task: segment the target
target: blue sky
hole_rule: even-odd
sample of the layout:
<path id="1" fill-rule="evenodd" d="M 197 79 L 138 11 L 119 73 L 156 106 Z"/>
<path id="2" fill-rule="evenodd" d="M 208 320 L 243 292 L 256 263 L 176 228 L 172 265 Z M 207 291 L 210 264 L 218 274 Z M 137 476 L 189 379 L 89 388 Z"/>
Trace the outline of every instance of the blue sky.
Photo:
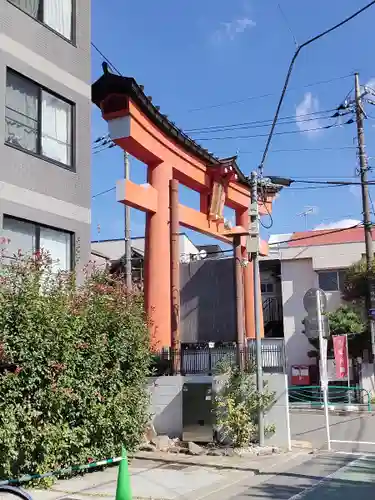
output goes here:
<path id="1" fill-rule="evenodd" d="M 314 0 L 189 0 L 155 2 L 151 0 L 92 0 L 92 40 L 124 75 L 133 77 L 145 87 L 145 91 L 169 118 L 185 130 L 205 127 L 272 119 L 289 63 L 296 47 L 288 25 L 299 43 L 338 22 L 364 4 L 367 0 Z M 322 118 L 297 123 L 299 115 L 336 108 L 353 88 L 355 70 L 360 73 L 361 83 L 366 83 L 375 77 L 373 46 L 374 7 L 344 27 L 303 50 L 297 61 L 281 113 L 288 123 L 278 125 L 277 132 L 287 132 L 274 137 L 264 174 L 306 178 L 349 178 L 355 175 L 357 163 L 354 139 L 356 132 L 355 125 L 336 126 L 328 130 L 306 131 L 337 122 L 322 112 Z M 346 219 L 361 219 L 360 191 L 355 187 L 308 189 L 300 184 L 284 190 L 274 204 L 273 227 L 263 235 L 296 231 L 334 223 Z M 211 151 L 223 157 L 238 153 L 240 167 L 247 175 L 258 166 L 267 137 L 238 138 L 239 135 L 265 135 L 269 127 L 251 128 L 223 132 L 190 134 Z M 92 239 L 120 238 L 123 233 L 123 207 L 116 203 L 114 190 L 93 198 Z M 92 187 L 93 196 L 114 186 L 123 173 L 122 151 L 115 149 L 93 154 Z M 366 143 L 371 165 L 375 165 L 375 121 L 369 118 L 365 123 Z M 108 131 L 97 109 L 93 109 L 92 140 Z M 139 236 L 144 234 L 144 215 L 132 210 L 132 236 Z M 131 166 L 131 180 L 145 183 L 145 166 L 133 160 Z M 102 75 L 101 57 L 92 50 L 92 80 Z M 181 202 L 198 207 L 198 196 L 187 190 L 181 190 Z M 315 207 L 313 214 L 306 219 L 299 215 L 308 207 Z M 207 241 L 205 237 L 188 232 L 196 243 Z M 375 107 L 368 106 L 368 113 L 375 118 Z M 229 137 L 233 139 L 210 140 L 215 137 Z M 333 79 L 330 83 L 314 84 Z"/>

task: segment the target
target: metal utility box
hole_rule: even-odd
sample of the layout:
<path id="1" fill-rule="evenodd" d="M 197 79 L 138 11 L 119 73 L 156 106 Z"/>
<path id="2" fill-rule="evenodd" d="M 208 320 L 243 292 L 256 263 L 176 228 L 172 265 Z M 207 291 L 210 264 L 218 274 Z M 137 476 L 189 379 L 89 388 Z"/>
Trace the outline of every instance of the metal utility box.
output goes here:
<path id="1" fill-rule="evenodd" d="M 212 383 L 185 383 L 183 386 L 182 411 L 183 429 L 182 440 L 187 442 L 191 441 L 205 443 L 212 442 L 214 435 L 214 416 L 212 410 Z"/>

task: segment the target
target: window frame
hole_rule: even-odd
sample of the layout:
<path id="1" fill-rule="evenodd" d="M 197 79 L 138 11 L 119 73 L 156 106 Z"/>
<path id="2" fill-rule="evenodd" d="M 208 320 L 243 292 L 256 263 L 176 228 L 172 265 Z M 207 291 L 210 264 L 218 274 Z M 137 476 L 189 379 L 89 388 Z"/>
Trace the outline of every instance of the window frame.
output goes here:
<path id="1" fill-rule="evenodd" d="M 261 290 L 261 293 L 268 294 L 274 294 L 275 292 L 275 287 L 274 283 L 270 282 L 261 282 L 261 288 L 262 290 L 262 287 L 265 287 L 265 290 L 263 291 Z M 273 287 L 272 288 L 272 291 L 268 291 L 267 288 L 269 286 Z"/>
<path id="2" fill-rule="evenodd" d="M 28 224 L 34 228 L 35 232 L 35 252 L 40 251 L 40 233 L 41 229 L 49 229 L 66 234 L 70 236 L 70 243 L 69 247 L 70 253 L 70 268 L 68 272 L 75 272 L 75 258 L 76 236 L 74 232 L 53 226 L 32 221 L 31 220 L 15 216 L 4 213 L 2 219 L 2 229 L 4 232 L 4 219 L 22 222 Z"/>
<path id="3" fill-rule="evenodd" d="M 347 270 L 344 268 L 340 268 L 338 269 L 331 269 L 319 270 L 317 271 L 318 279 L 318 287 L 322 289 L 324 291 L 328 293 L 341 292 L 342 288 L 342 279 L 341 274 Z M 336 289 L 328 290 L 324 290 L 326 289 L 320 287 L 320 275 L 324 274 L 328 274 L 329 273 L 335 273 L 336 275 L 337 283 L 337 287 Z"/>
<path id="4" fill-rule="evenodd" d="M 43 85 L 38 83 L 30 78 L 7 66 L 6 71 L 5 105 L 4 121 L 6 125 L 7 113 L 6 97 L 7 91 L 7 80 L 8 74 L 12 74 L 19 78 L 27 81 L 31 84 L 36 87 L 38 96 L 37 109 L 37 153 L 7 141 L 5 136 L 4 141 L 5 145 L 26 153 L 31 155 L 37 158 L 42 159 L 72 172 L 76 172 L 76 104 L 70 100 L 64 97 Z M 42 102 L 43 92 L 44 92 L 62 101 L 70 106 L 71 114 L 70 119 L 71 123 L 70 138 L 70 165 L 66 164 L 42 154 Z"/>
<path id="5" fill-rule="evenodd" d="M 44 0 L 43 0 L 36 18 L 27 11 L 23 9 L 12 1 L 13 0 L 8 0 L 8 4 L 9 3 L 21 12 L 25 14 L 30 18 L 45 27 L 53 33 L 58 36 L 63 40 L 69 43 L 75 47 L 77 47 L 77 32 L 76 25 L 77 17 L 76 13 L 77 5 L 77 0 L 70 0 L 72 5 L 71 26 L 71 38 L 68 38 L 43 21 L 44 7 Z"/>

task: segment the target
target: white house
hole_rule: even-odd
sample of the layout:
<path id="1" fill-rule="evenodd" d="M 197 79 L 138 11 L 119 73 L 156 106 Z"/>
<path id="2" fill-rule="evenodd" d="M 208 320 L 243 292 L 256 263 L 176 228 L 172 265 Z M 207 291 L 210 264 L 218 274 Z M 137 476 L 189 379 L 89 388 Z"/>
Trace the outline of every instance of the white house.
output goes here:
<path id="1" fill-rule="evenodd" d="M 100 240 L 92 241 L 91 245 L 92 253 L 92 259 L 96 260 L 95 257 L 95 253 L 99 253 L 102 257 L 105 256 L 108 260 L 113 261 L 120 259 L 125 254 L 125 242 L 123 237 L 118 239 Z M 185 233 L 181 233 L 179 241 L 181 261 L 187 262 L 194 256 L 199 254 L 199 250 Z M 131 248 L 143 257 L 145 248 L 145 237 L 136 237 L 131 239 Z"/>
<path id="2" fill-rule="evenodd" d="M 330 230 L 322 230 L 271 236 L 269 243 L 269 255 L 262 258 L 260 265 L 263 302 L 270 296 L 280 301 L 282 306 L 281 313 L 283 320 L 283 332 L 285 340 L 288 366 L 303 364 L 311 364 L 312 360 L 306 355 L 312 348 L 302 331 L 303 327 L 302 322 L 306 314 L 303 304 L 303 296 L 309 288 L 318 287 L 325 291 L 328 299 L 328 311 L 335 311 L 342 303 L 340 291 L 345 269 L 362 258 L 365 254 L 364 231 L 362 227 L 354 228 Z"/>

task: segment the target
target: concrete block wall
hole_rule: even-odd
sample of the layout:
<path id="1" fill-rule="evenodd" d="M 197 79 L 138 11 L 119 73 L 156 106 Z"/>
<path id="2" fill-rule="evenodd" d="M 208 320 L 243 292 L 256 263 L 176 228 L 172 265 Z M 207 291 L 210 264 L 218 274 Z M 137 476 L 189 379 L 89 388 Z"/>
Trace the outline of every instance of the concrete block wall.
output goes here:
<path id="1" fill-rule="evenodd" d="M 183 428 L 182 423 L 182 390 L 184 383 L 212 383 L 214 393 L 217 391 L 221 383 L 220 377 L 202 376 L 178 376 L 166 376 L 150 378 L 148 386 L 150 393 L 150 411 L 152 415 L 152 421 L 156 431 L 160 435 L 167 435 L 170 437 L 181 437 Z M 266 416 L 266 425 L 274 424 L 276 428 L 275 434 L 266 438 L 266 444 L 287 448 L 290 446 L 289 423 L 289 414 L 287 386 L 287 375 L 276 373 L 274 374 L 265 374 L 264 378 L 270 391 L 275 392 L 275 403 L 269 410 Z"/>
<path id="2" fill-rule="evenodd" d="M 275 425 L 275 433 L 266 438 L 266 444 L 280 447 L 290 449 L 291 446 L 289 404 L 288 397 L 288 376 L 285 374 L 274 373 L 276 374 L 264 374 L 264 381 L 267 385 L 268 390 L 275 393 L 275 399 L 274 403 L 265 416 L 265 425 Z"/>
<path id="3" fill-rule="evenodd" d="M 157 433 L 161 435 L 167 435 L 170 437 L 179 437 L 182 433 L 182 398 L 183 376 L 178 375 L 171 377 L 166 376 L 158 377 L 154 377 L 149 380 L 150 401 L 152 418 L 153 424 Z"/>

